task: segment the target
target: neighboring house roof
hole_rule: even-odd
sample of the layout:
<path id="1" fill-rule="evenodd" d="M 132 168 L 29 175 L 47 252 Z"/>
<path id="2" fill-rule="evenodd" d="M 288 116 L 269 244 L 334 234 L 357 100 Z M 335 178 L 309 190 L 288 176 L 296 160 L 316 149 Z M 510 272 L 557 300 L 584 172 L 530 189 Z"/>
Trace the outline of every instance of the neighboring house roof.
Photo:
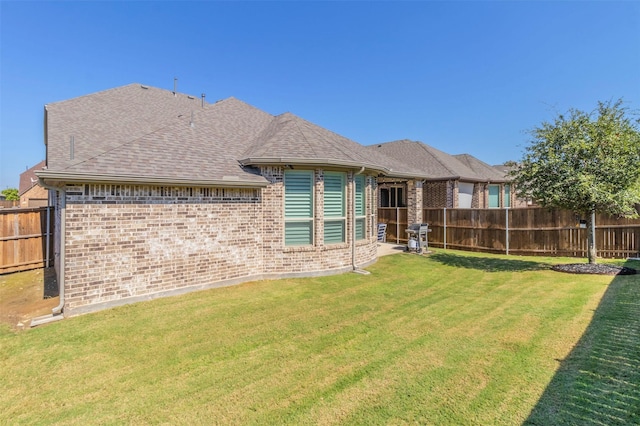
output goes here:
<path id="1" fill-rule="evenodd" d="M 483 182 L 495 180 L 504 180 L 499 178 L 497 173 L 492 177 L 488 177 L 488 173 L 480 173 L 476 171 L 468 165 L 462 160 L 421 142 L 408 140 L 407 139 L 368 146 L 368 149 L 379 153 L 388 158 L 404 164 L 408 171 L 418 172 L 428 180 L 446 180 L 450 179 L 477 182 Z"/>
<path id="2" fill-rule="evenodd" d="M 267 181 L 252 166 L 267 164 L 310 164 L 343 167 L 364 167 L 383 173 L 388 171 L 381 159 L 361 145 L 289 113 L 273 116 L 234 98 L 230 98 L 211 104 L 183 95 L 159 89 L 134 84 L 46 106 L 47 118 L 48 170 L 37 174 L 43 178 L 76 181 L 148 182 L 186 184 L 219 184 L 257 186 L 267 185 Z M 73 135 L 73 148 L 68 140 Z"/>
<path id="3" fill-rule="evenodd" d="M 453 156 L 455 157 L 472 170 L 479 176 L 482 176 L 486 181 L 497 182 L 502 182 L 506 181 L 506 174 L 500 172 L 500 171 L 488 164 L 469 154 L 458 154 Z"/>
<path id="4" fill-rule="evenodd" d="M 506 179 L 509 179 L 509 173 L 517 167 L 514 165 L 500 164 L 498 165 L 493 165 L 492 167 L 499 171 Z"/>
<path id="5" fill-rule="evenodd" d="M 20 174 L 19 189 L 19 195 L 22 195 L 36 185 L 38 181 L 35 172 L 41 170 L 45 167 L 46 162 L 44 160 Z"/>

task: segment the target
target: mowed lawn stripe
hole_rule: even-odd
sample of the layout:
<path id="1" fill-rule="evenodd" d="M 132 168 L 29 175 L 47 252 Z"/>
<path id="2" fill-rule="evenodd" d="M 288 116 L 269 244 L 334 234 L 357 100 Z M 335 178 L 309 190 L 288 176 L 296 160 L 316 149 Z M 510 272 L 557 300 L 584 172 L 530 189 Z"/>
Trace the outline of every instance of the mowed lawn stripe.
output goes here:
<path id="1" fill-rule="evenodd" d="M 329 277 L 255 282 L 127 306 L 67 320 L 21 333 L 1 331 L 1 378 L 5 390 L 0 403 L 0 422 L 85 424 L 102 423 L 338 424 L 391 423 L 466 424 L 511 424 L 524 422 L 554 375 L 560 359 L 566 357 L 585 330 L 612 277 L 562 274 L 548 270 L 551 264 L 570 259 L 522 258 L 437 250 L 429 257 L 402 254 L 384 257 L 369 268 L 371 275 L 347 274 Z"/>

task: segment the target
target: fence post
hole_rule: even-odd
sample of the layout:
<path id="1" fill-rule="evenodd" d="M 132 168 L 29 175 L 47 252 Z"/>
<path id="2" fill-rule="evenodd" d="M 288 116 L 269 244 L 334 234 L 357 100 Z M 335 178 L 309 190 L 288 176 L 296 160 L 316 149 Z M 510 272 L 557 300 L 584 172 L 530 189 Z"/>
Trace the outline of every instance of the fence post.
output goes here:
<path id="1" fill-rule="evenodd" d="M 505 207 L 505 220 L 506 224 L 505 233 L 505 239 L 506 255 L 509 255 L 509 207 Z"/>
<path id="2" fill-rule="evenodd" d="M 446 251 L 447 245 L 447 221 L 446 210 L 447 212 L 446 206 L 443 210 L 443 225 L 444 223 L 443 230 L 443 247 Z"/>
<path id="3" fill-rule="evenodd" d="M 50 206 L 47 206 L 46 211 L 46 250 L 45 263 L 45 267 L 50 267 L 50 234 L 51 236 L 50 229 Z"/>
<path id="4" fill-rule="evenodd" d="M 399 208 L 397 205 L 396 210 L 396 244 L 399 244 L 399 230 L 400 226 L 399 221 Z"/>

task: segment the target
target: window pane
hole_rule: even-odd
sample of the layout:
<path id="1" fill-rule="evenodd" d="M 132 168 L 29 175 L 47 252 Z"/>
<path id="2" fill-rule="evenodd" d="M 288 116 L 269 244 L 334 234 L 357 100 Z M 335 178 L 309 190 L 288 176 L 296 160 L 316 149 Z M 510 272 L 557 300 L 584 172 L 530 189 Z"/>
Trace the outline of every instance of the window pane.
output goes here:
<path id="1" fill-rule="evenodd" d="M 324 240 L 325 244 L 341 243 L 345 241 L 345 220 L 329 220 L 324 222 Z"/>
<path id="2" fill-rule="evenodd" d="M 305 245 L 309 245 L 313 244 L 313 189 L 314 175 L 313 171 L 295 171 L 289 170 L 284 173 L 285 197 L 285 246 Z"/>
<path id="3" fill-rule="evenodd" d="M 499 198 L 500 189 L 499 185 L 489 185 L 489 208 L 496 208 L 500 207 L 500 203 Z"/>
<path id="4" fill-rule="evenodd" d="M 289 222 L 285 223 L 285 245 L 289 246 L 304 245 L 311 245 L 313 240 L 312 239 L 312 221 L 303 221 L 301 222 Z"/>
<path id="5" fill-rule="evenodd" d="M 311 218 L 313 215 L 313 172 L 309 171 L 285 171 L 285 217 L 290 218 Z"/>
<path id="6" fill-rule="evenodd" d="M 504 190 L 505 194 L 504 195 L 504 206 L 507 207 L 511 207 L 510 204 L 510 184 L 509 186 L 508 184 L 504 186 Z"/>
<path id="7" fill-rule="evenodd" d="M 355 202 L 356 216 L 365 216 L 365 195 L 364 191 L 365 185 L 365 177 L 361 175 L 355 176 Z"/>
<path id="8" fill-rule="evenodd" d="M 344 190 L 345 174 L 341 173 L 325 172 L 324 179 L 324 217 L 345 217 L 345 192 Z"/>
<path id="9" fill-rule="evenodd" d="M 389 189 L 387 188 L 381 188 L 380 191 L 380 206 L 383 207 L 391 207 Z"/>
<path id="10" fill-rule="evenodd" d="M 365 235 L 366 225 L 365 227 L 366 219 L 364 218 L 359 218 L 357 219 L 356 220 L 356 229 L 355 227 L 356 233 L 356 239 L 359 240 L 365 239 Z"/>

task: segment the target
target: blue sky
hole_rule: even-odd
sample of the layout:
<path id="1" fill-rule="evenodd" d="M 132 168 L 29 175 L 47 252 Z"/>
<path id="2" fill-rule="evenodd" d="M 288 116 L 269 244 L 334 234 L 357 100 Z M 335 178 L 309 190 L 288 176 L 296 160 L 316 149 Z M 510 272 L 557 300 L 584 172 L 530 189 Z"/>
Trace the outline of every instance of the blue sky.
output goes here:
<path id="1" fill-rule="evenodd" d="M 525 131 L 571 108 L 593 111 L 599 100 L 624 99 L 630 109 L 640 109 L 640 1 L 570 1 L 278 2 L 184 2 L 0 1 L 0 188 L 17 187 L 20 173 L 44 159 L 43 105 L 135 82 L 172 90 L 174 77 L 178 77 L 178 91 L 198 96 L 204 92 L 208 102 L 233 96 L 275 115 L 288 111 L 365 145 L 401 139 L 419 140 L 451 154 L 469 153 L 492 165 L 521 158 L 528 139 Z"/>

